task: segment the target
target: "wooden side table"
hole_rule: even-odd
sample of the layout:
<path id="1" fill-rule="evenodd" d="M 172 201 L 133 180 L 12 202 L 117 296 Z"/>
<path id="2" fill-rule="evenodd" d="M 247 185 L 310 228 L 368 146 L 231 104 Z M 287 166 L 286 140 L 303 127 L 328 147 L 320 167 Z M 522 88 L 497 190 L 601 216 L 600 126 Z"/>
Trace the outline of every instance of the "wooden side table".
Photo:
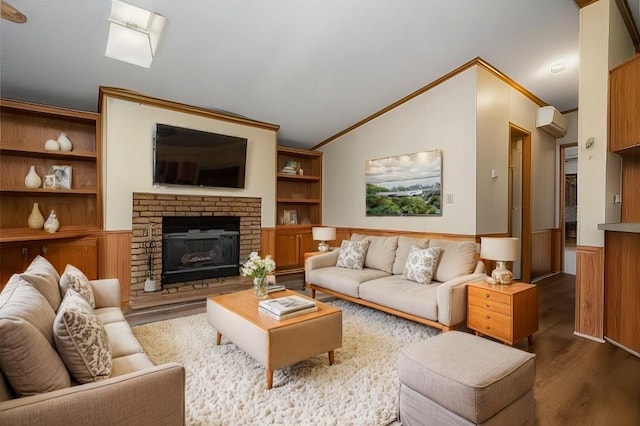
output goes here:
<path id="1" fill-rule="evenodd" d="M 528 338 L 529 347 L 533 349 L 533 335 L 538 329 L 538 303 L 537 286 L 525 283 L 515 283 L 508 285 L 494 285 L 483 282 L 467 284 L 468 297 L 467 326 L 475 331 L 478 336 L 485 335 L 490 336 L 507 344 L 512 345 L 524 337 Z"/>

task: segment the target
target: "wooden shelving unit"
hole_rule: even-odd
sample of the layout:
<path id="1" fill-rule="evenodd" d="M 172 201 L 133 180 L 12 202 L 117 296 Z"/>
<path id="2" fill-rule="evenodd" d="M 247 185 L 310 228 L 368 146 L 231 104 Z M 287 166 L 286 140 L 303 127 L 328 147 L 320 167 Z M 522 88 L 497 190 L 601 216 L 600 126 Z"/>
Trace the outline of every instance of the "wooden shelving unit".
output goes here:
<path id="1" fill-rule="evenodd" d="M 278 272 L 297 272 L 304 269 L 304 253 L 317 249 L 317 242 L 313 241 L 311 234 L 311 227 L 322 225 L 322 152 L 311 151 L 282 147 L 278 147 L 277 151 L 276 178 L 277 183 L 276 212 L 278 223 L 276 227 L 275 244 L 275 259 L 278 266 Z M 289 174 L 281 172 L 288 162 L 295 162 L 303 172 L 299 174 Z M 284 223 L 284 211 L 296 211 L 296 224 Z"/>
<path id="2" fill-rule="evenodd" d="M 2 123 L 0 130 L 0 192 L 0 243 L 2 247 L 2 286 L 10 273 L 18 272 L 38 254 L 49 256 L 58 270 L 63 269 L 66 263 L 73 263 L 63 254 L 72 252 L 75 258 L 81 252 L 89 253 L 87 259 L 75 259 L 75 263 L 89 267 L 89 275 L 96 276 L 96 256 L 97 238 L 93 237 L 102 227 L 101 170 L 100 115 L 96 113 L 61 108 L 6 99 L 1 99 L 0 104 L 0 116 Z M 32 166 L 43 181 L 53 165 L 71 166 L 71 189 L 27 188 L 23 180 Z M 34 204 L 37 203 L 45 220 L 53 209 L 61 224 L 58 232 L 50 234 L 43 230 L 28 229 L 27 221 Z M 64 132 L 73 144 L 72 152 L 45 151 L 44 144 L 49 139 L 56 139 Z M 56 250 L 47 249 L 42 243 L 47 241 L 50 247 L 55 242 Z M 65 240 L 72 250 L 64 249 Z M 84 247 L 81 240 L 90 245 Z"/>

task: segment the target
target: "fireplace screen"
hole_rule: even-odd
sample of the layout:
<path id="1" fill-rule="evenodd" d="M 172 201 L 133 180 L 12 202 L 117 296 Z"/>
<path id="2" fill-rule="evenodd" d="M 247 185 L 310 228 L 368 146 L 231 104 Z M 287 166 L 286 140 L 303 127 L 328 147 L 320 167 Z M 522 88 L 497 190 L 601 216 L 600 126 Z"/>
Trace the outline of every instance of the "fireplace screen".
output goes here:
<path id="1" fill-rule="evenodd" d="M 166 284 L 211 278 L 238 275 L 239 271 L 239 234 L 238 230 L 220 229 L 190 229 L 184 232 L 163 232 L 163 262 L 162 283 Z"/>

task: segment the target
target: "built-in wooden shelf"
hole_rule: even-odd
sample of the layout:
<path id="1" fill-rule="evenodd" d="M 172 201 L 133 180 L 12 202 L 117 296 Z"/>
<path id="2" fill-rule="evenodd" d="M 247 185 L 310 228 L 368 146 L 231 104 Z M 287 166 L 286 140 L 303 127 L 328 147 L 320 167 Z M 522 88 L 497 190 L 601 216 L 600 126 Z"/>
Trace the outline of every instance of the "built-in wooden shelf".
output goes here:
<path id="1" fill-rule="evenodd" d="M 34 158 L 66 159 L 73 160 L 78 160 L 95 161 L 97 157 L 96 152 L 88 152 L 72 151 L 68 152 L 58 151 L 46 151 L 27 149 L 22 148 L 2 147 L 0 150 L 0 155 L 27 156 Z"/>
<path id="2" fill-rule="evenodd" d="M 70 189 L 60 189 L 38 188 L 30 188 L 18 187 L 16 188 L 0 188 L 0 193 L 30 194 L 45 195 L 54 195 L 58 196 L 65 195 L 97 195 L 98 190 L 94 188 L 76 189 L 78 188 Z"/>
<path id="3" fill-rule="evenodd" d="M 50 233 L 44 230 L 35 230 L 28 228 L 8 228 L 0 230 L 0 243 L 14 242 L 33 241 L 47 240 L 68 239 L 77 238 L 92 235 L 100 231 L 98 228 L 77 226 L 61 226 L 56 233 Z"/>
<path id="4" fill-rule="evenodd" d="M 278 173 L 276 177 L 280 180 L 300 181 L 302 182 L 306 181 L 311 182 L 317 182 L 321 180 L 321 177 L 316 175 L 297 175 L 282 173 Z"/>
<path id="5" fill-rule="evenodd" d="M 320 199 L 291 198 L 278 198 L 277 201 L 278 203 L 297 204 L 316 204 L 320 203 Z"/>

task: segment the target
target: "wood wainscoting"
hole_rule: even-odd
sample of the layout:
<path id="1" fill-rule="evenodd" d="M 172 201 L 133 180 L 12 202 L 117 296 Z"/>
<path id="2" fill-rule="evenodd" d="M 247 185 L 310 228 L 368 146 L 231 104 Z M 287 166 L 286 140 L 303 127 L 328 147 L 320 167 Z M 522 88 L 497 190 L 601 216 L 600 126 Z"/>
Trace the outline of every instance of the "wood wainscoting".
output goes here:
<path id="1" fill-rule="evenodd" d="M 575 310 L 575 334 L 604 343 L 604 247 L 576 246 L 576 287 Z"/>
<path id="2" fill-rule="evenodd" d="M 99 278 L 119 278 L 121 289 L 121 306 L 125 307 L 129 305 L 131 278 L 131 241 L 132 231 L 106 231 L 102 232 L 98 240 L 98 272 Z"/>
<path id="3" fill-rule="evenodd" d="M 532 233 L 531 268 L 531 278 L 533 279 L 545 276 L 553 273 L 560 272 L 561 268 L 562 250 L 561 237 L 562 233 L 560 228 L 553 229 L 537 230 Z"/>

